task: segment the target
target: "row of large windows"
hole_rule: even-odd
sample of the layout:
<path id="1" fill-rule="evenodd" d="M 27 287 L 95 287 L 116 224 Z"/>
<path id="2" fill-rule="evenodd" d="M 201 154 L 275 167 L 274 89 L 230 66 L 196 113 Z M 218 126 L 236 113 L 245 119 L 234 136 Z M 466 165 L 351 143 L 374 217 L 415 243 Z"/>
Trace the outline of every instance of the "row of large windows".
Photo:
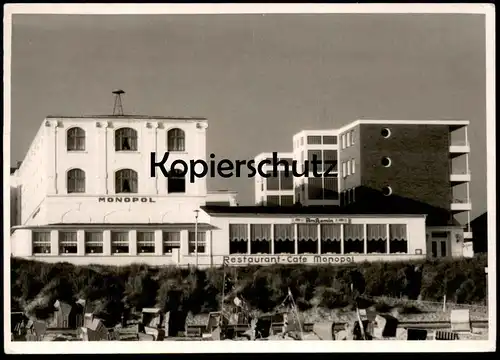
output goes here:
<path id="1" fill-rule="evenodd" d="M 404 254 L 408 253 L 407 224 L 366 224 L 366 231 L 364 224 L 323 224 L 319 226 L 315 224 L 298 224 L 296 228 L 294 224 L 230 224 L 230 254 L 346 254 Z"/>
<path id="2" fill-rule="evenodd" d="M 136 171 L 129 169 L 123 169 L 115 172 L 115 193 L 138 193 L 138 174 Z M 86 193 L 86 173 L 81 169 L 75 168 L 77 169 L 72 169 L 67 172 L 67 193 Z M 184 193 L 186 190 L 186 181 L 185 177 L 180 170 L 174 169 L 169 174 L 167 181 L 167 189 L 168 193 Z"/>
<path id="3" fill-rule="evenodd" d="M 138 139 L 137 130 L 130 128 L 120 128 L 115 131 L 115 151 L 138 151 Z M 73 127 L 67 130 L 67 151 L 82 151 L 86 150 L 86 131 L 79 127 Z M 168 151 L 185 151 L 185 132 L 177 128 L 168 130 L 167 135 L 167 147 Z"/>
<path id="4" fill-rule="evenodd" d="M 33 255 L 49 254 L 53 254 L 50 231 L 33 232 L 32 251 Z M 59 242 L 58 254 L 77 254 L 78 250 L 77 231 L 59 231 Z M 104 243 L 102 231 L 85 232 L 84 249 L 85 254 L 104 254 Z M 130 240 L 128 231 L 111 231 L 111 254 L 126 254 L 130 253 Z M 155 241 L 155 233 L 152 231 L 137 231 L 137 246 L 136 250 L 137 254 L 156 254 Z M 162 254 L 171 254 L 173 249 L 180 249 L 180 232 L 163 232 L 163 237 L 162 241 L 163 245 Z M 206 249 L 206 232 L 198 232 L 198 239 L 195 239 L 195 232 L 189 232 L 188 238 L 189 254 L 195 253 L 196 242 L 198 245 L 197 253 L 205 253 Z"/>
<path id="5" fill-rule="evenodd" d="M 337 136 L 329 135 L 323 135 L 325 136 L 317 135 L 309 135 L 311 136 L 307 136 L 306 140 L 308 145 L 336 145 L 337 143 Z M 297 142 L 297 147 L 304 145 L 304 137 L 301 137 Z"/>

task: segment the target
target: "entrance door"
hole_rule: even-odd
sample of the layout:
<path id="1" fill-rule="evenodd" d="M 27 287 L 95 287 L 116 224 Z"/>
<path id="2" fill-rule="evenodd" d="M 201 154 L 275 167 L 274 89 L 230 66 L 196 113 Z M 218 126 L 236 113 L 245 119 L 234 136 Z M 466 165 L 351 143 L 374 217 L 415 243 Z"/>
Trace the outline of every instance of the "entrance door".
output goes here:
<path id="1" fill-rule="evenodd" d="M 433 258 L 449 257 L 448 241 L 449 243 L 449 233 L 447 232 L 433 232 L 432 234 L 431 247 L 431 253 Z"/>

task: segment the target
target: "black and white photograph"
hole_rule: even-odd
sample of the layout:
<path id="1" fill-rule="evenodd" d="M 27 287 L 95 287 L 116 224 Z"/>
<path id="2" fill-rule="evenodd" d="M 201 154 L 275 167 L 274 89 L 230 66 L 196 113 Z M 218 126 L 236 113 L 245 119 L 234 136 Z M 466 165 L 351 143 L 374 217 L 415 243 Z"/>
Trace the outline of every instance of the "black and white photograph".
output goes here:
<path id="1" fill-rule="evenodd" d="M 4 6 L 4 340 L 6 353 L 62 353 L 387 352 L 496 351 L 496 250 L 494 5 L 485 4 L 343 4 L 234 4 L 147 5 L 143 4 L 14 4 Z"/>

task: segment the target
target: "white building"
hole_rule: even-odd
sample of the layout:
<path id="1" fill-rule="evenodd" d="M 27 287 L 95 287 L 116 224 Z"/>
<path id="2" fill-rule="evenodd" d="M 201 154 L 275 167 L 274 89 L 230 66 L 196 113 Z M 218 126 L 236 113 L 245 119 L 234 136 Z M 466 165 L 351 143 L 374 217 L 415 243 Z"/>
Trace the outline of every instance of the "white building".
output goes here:
<path id="1" fill-rule="evenodd" d="M 292 172 L 293 153 L 281 152 L 277 153 L 277 161 L 284 162 L 277 166 L 276 177 L 273 173 L 273 153 L 266 152 L 258 154 L 254 159 L 256 166 L 262 163 L 262 175 L 257 171 L 255 178 L 254 176 L 255 186 L 255 200 L 256 204 L 271 206 L 290 206 L 294 204 L 294 188 Z M 289 166 L 284 164 L 285 160 Z M 265 173 L 267 177 L 261 176 Z"/>
<path id="2" fill-rule="evenodd" d="M 257 199 L 279 196 L 280 207 L 252 206 L 236 206 L 236 193 L 227 191 L 207 192 L 206 178 L 195 178 L 191 182 L 189 170 L 182 176 L 182 165 L 173 161 L 206 160 L 206 146 L 207 120 L 203 118 L 178 117 L 121 116 L 49 117 L 44 120 L 24 160 L 11 176 L 11 252 L 13 256 L 50 262 L 64 261 L 79 264 L 99 264 L 122 265 L 136 263 L 155 265 L 208 266 L 277 263 L 339 263 L 382 260 L 395 261 L 424 258 L 430 254 L 437 257 L 462 257 L 463 229 L 455 226 L 426 227 L 426 216 L 421 214 L 356 212 L 340 206 L 313 206 L 318 205 L 338 205 L 338 200 L 311 198 L 307 192 L 299 192 L 303 206 L 282 206 L 293 204 L 293 181 L 278 179 L 277 193 L 266 181 Z M 320 151 L 322 160 L 335 161 L 337 148 L 335 131 L 306 131 L 294 136 L 294 153 L 280 153 L 279 158 L 304 160 L 311 157 L 311 151 Z M 170 154 L 164 165 L 168 178 L 156 167 L 152 177 L 151 162 L 160 163 L 166 152 Z M 338 189 L 338 177 L 334 171 L 335 181 L 331 191 Z M 273 155 L 264 153 L 257 157 L 258 161 Z M 297 178 L 299 186 L 305 178 Z"/>

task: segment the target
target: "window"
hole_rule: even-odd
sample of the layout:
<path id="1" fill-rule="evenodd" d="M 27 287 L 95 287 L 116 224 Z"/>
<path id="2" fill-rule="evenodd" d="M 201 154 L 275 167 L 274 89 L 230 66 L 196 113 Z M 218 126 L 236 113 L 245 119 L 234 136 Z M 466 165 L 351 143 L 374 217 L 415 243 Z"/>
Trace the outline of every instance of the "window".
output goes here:
<path id="1" fill-rule="evenodd" d="M 351 134 L 352 133 L 348 132 L 346 134 L 346 147 L 350 147 L 351 145 Z"/>
<path id="2" fill-rule="evenodd" d="M 351 130 L 350 135 L 351 133 L 351 145 L 354 145 L 355 143 L 355 134 L 354 130 Z"/>
<path id="3" fill-rule="evenodd" d="M 391 163 L 391 159 L 388 157 L 383 157 L 381 160 L 381 162 L 382 166 L 386 167 L 390 167 L 392 162 Z"/>
<path id="4" fill-rule="evenodd" d="M 387 253 L 387 243 L 388 237 L 386 224 L 366 224 L 367 253 L 376 253 L 383 254 Z"/>
<path id="5" fill-rule="evenodd" d="M 323 189 L 322 178 L 309 178 L 308 181 L 308 198 L 312 200 L 322 200 L 323 198 Z"/>
<path id="6" fill-rule="evenodd" d="M 389 224 L 389 234 L 390 238 L 389 247 L 389 252 L 394 254 L 395 253 L 402 253 L 400 254 L 408 253 L 408 245 L 407 228 L 406 224 Z"/>
<path id="7" fill-rule="evenodd" d="M 183 130 L 176 128 L 168 131 L 167 135 L 168 143 L 168 151 L 185 151 L 185 134 Z"/>
<path id="8" fill-rule="evenodd" d="M 446 257 L 447 255 L 447 246 L 446 241 L 441 241 L 440 245 L 441 251 L 441 257 Z"/>
<path id="9" fill-rule="evenodd" d="M 435 258 L 437 257 L 437 243 L 436 241 L 432 241 L 431 246 L 432 257 Z"/>
<path id="10" fill-rule="evenodd" d="M 338 188 L 338 179 L 336 178 L 324 178 L 324 199 L 327 200 L 337 200 L 339 199 Z"/>
<path id="11" fill-rule="evenodd" d="M 344 224 L 344 253 L 347 254 L 351 253 L 358 254 L 364 254 L 364 232 L 362 224 Z"/>
<path id="12" fill-rule="evenodd" d="M 328 145 L 333 145 L 337 144 L 337 137 L 335 136 L 323 136 L 323 144 Z"/>
<path id="13" fill-rule="evenodd" d="M 285 195 L 281 196 L 281 206 L 292 206 L 294 204 L 293 200 L 293 196 L 291 195 Z"/>
<path id="14" fill-rule="evenodd" d="M 137 131 L 131 128 L 122 128 L 116 130 L 115 135 L 115 151 L 137 151 Z"/>
<path id="15" fill-rule="evenodd" d="M 280 197 L 278 196 L 267 196 L 266 203 L 267 206 L 279 206 Z"/>
<path id="16" fill-rule="evenodd" d="M 274 254 L 295 254 L 294 228 L 294 224 L 275 224 L 274 227 Z"/>
<path id="17" fill-rule="evenodd" d="M 341 139 L 341 148 L 344 149 L 346 148 L 346 138 L 345 134 L 342 134 Z"/>
<path id="18" fill-rule="evenodd" d="M 85 232 L 85 253 L 88 254 L 102 254 L 103 252 L 103 233 L 101 232 Z"/>
<path id="19" fill-rule="evenodd" d="M 321 254 L 341 254 L 341 225 L 335 224 L 320 224 L 321 232 Z"/>
<path id="20" fill-rule="evenodd" d="M 304 139 L 302 136 L 300 139 L 300 145 L 304 145 Z"/>
<path id="21" fill-rule="evenodd" d="M 386 187 L 382 188 L 382 194 L 385 196 L 390 196 L 392 193 L 392 188 L 389 186 L 384 186 Z"/>
<path id="22" fill-rule="evenodd" d="M 347 162 L 347 176 L 350 176 L 351 174 L 351 162 L 349 159 Z"/>
<path id="23" fill-rule="evenodd" d="M 318 254 L 318 239 L 319 241 L 318 227 L 315 223 L 314 225 L 308 224 L 298 224 L 297 229 L 298 251 L 299 254 L 308 254 L 306 253 L 314 254 Z"/>
<path id="24" fill-rule="evenodd" d="M 338 170 L 337 165 L 337 151 L 335 150 L 325 150 L 323 151 L 324 159 L 324 163 L 325 165 L 324 170 L 329 172 L 332 171 L 336 171 Z"/>
<path id="25" fill-rule="evenodd" d="M 280 189 L 283 190 L 293 190 L 293 175 L 290 171 L 288 174 L 288 177 L 285 171 L 281 171 L 280 173 L 279 171 L 280 177 Z"/>
<path id="26" fill-rule="evenodd" d="M 154 232 L 137 232 L 137 253 L 140 254 L 154 253 L 155 251 L 155 236 Z"/>
<path id="27" fill-rule="evenodd" d="M 309 150 L 308 153 L 309 171 L 313 171 L 315 165 L 316 169 L 316 173 L 322 171 L 322 151 L 320 150 Z M 314 164 L 313 161 L 317 161 Z"/>
<path id="28" fill-rule="evenodd" d="M 271 254 L 271 224 L 251 224 L 250 227 L 251 236 L 250 247 L 250 254 Z"/>
<path id="29" fill-rule="evenodd" d="M 74 127 L 67 130 L 67 150 L 70 151 L 84 151 L 85 149 L 85 132 L 82 128 L 78 127 Z"/>
<path id="30" fill-rule="evenodd" d="M 381 131 L 381 135 L 385 138 L 389 138 L 391 135 L 391 131 L 387 128 L 383 128 Z"/>
<path id="31" fill-rule="evenodd" d="M 77 232 L 75 231 L 70 231 L 66 232 L 59 232 L 59 253 L 62 254 L 76 254 L 77 252 Z"/>
<path id="32" fill-rule="evenodd" d="M 174 249 L 180 249 L 180 232 L 163 232 L 163 250 L 164 254 L 170 254 L 172 253 Z"/>
<path id="33" fill-rule="evenodd" d="M 79 169 L 72 169 L 67 172 L 67 192 L 70 193 L 85 193 L 85 173 L 83 170 Z"/>
<path id="34" fill-rule="evenodd" d="M 307 144 L 318 145 L 322 144 L 321 143 L 321 136 L 307 136 Z"/>
<path id="35" fill-rule="evenodd" d="M 355 159 L 352 159 L 351 162 L 351 173 L 354 174 L 355 172 Z"/>
<path id="36" fill-rule="evenodd" d="M 348 163 L 344 162 L 342 164 L 342 172 L 343 178 L 346 178 L 347 176 L 347 164 Z"/>
<path id="37" fill-rule="evenodd" d="M 265 179 L 267 183 L 266 187 L 268 191 L 275 191 L 279 190 L 279 178 L 278 176 L 274 177 L 272 171 L 268 171 L 267 174 L 271 175 Z"/>
<path id="38" fill-rule="evenodd" d="M 123 169 L 115 172 L 115 193 L 138 193 L 138 177 L 137 173 L 133 170 L 129 169 Z"/>
<path id="39" fill-rule="evenodd" d="M 50 254 L 51 250 L 51 239 L 50 232 L 48 231 L 46 232 L 33 232 L 33 246 L 32 251 L 34 255 L 39 254 Z"/>
<path id="40" fill-rule="evenodd" d="M 168 193 L 185 193 L 186 191 L 186 183 L 185 176 L 181 170 L 179 169 L 173 169 L 169 174 L 167 181 L 168 191 Z"/>
<path id="41" fill-rule="evenodd" d="M 206 232 L 202 232 L 198 231 L 197 236 L 197 240 L 195 237 L 196 232 L 192 231 L 194 232 L 189 232 L 188 239 L 189 237 L 189 253 L 191 254 L 195 254 L 196 244 L 197 242 L 197 253 L 205 253 L 206 251 Z"/>
<path id="42" fill-rule="evenodd" d="M 230 254 L 247 254 L 249 251 L 249 243 L 248 224 L 230 224 L 229 227 L 230 252 Z"/>
<path id="43" fill-rule="evenodd" d="M 111 253 L 114 254 L 125 254 L 129 253 L 129 233 L 127 232 L 111 232 Z"/>

